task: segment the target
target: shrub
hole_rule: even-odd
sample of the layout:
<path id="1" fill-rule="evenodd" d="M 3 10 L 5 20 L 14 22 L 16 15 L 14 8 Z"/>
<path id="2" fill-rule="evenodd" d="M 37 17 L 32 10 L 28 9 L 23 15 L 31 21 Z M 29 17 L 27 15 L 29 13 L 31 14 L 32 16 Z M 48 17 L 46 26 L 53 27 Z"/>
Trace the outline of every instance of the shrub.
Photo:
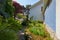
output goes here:
<path id="1" fill-rule="evenodd" d="M 0 40 L 18 40 L 17 34 L 12 30 L 6 29 L 7 30 L 0 31 Z"/>
<path id="2" fill-rule="evenodd" d="M 25 20 L 22 22 L 23 27 L 24 26 L 28 26 L 29 25 L 29 21 Z"/>
<path id="3" fill-rule="evenodd" d="M 17 14 L 17 16 L 19 19 L 24 18 L 25 18 L 27 17 L 22 14 L 24 13 L 19 13 L 21 14 Z"/>
<path id="4" fill-rule="evenodd" d="M 0 17 L 0 40 L 18 40 L 17 34 L 16 33 L 20 30 L 22 26 L 21 27 L 20 21 L 16 20 L 15 20 L 12 18 L 6 19 L 2 19 L 4 18 Z"/>
<path id="5" fill-rule="evenodd" d="M 46 36 L 45 30 L 39 27 L 32 27 L 30 28 L 30 32 L 31 32 L 36 35 L 39 35 L 43 37 L 47 37 Z"/>
<path id="6" fill-rule="evenodd" d="M 20 21 L 16 20 L 12 18 L 10 19 L 8 19 L 8 24 L 9 24 L 8 28 L 13 30 L 17 32 L 18 31 L 22 28 L 22 24 L 21 26 Z"/>
<path id="7" fill-rule="evenodd" d="M 29 25 L 30 29 L 29 27 L 30 32 L 31 32 L 36 35 L 41 35 L 39 36 L 46 37 L 47 36 L 46 33 L 45 29 L 43 25 L 40 21 L 30 21 Z"/>
<path id="8" fill-rule="evenodd" d="M 13 18 L 9 18 L 9 19 L 5 20 L 5 22 L 2 22 L 2 21 L 0 22 L 0 30 L 4 30 L 4 29 L 11 29 L 15 31 L 18 32 L 22 28 L 22 25 L 20 24 L 20 21 L 16 20 L 13 19 Z M 1 20 L 2 20 L 2 19 Z"/>
<path id="9" fill-rule="evenodd" d="M 6 28 L 7 27 L 7 23 L 6 25 L 5 21 L 1 15 L 0 18 L 0 30 L 2 30 Z"/>

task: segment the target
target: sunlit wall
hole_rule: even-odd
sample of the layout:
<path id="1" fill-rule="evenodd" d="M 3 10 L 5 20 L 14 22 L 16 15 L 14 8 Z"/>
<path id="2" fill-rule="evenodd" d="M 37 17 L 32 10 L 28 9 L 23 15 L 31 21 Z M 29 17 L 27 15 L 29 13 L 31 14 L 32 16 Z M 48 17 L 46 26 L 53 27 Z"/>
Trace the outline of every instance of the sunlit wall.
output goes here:
<path id="1" fill-rule="evenodd" d="M 48 6 L 45 12 L 45 23 L 49 26 L 55 31 L 56 31 L 56 0 L 52 0 L 51 5 L 50 3 L 49 8 Z"/>

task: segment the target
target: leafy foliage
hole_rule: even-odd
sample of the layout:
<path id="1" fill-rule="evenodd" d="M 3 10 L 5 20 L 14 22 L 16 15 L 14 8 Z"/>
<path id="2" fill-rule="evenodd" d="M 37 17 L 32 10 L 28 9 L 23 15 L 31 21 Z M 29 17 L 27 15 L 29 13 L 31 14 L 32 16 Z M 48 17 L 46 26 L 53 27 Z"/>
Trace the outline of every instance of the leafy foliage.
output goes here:
<path id="1" fill-rule="evenodd" d="M 7 0 L 6 3 L 5 8 L 5 12 L 9 14 L 11 16 L 13 16 L 14 10 L 14 9 L 13 5 L 12 0 Z"/>
<path id="2" fill-rule="evenodd" d="M 15 31 L 16 32 L 18 32 L 22 27 L 22 25 L 21 25 L 19 20 L 14 20 L 14 18 L 4 19 L 0 17 L 0 30 L 9 29 L 11 29 Z"/>
<path id="3" fill-rule="evenodd" d="M 17 33 L 21 28 L 23 26 L 21 25 L 19 20 L 15 20 L 13 17 L 14 9 L 13 5 L 12 0 L 0 0 L 0 40 L 18 40 Z"/>
<path id="4" fill-rule="evenodd" d="M 27 13 L 26 18 L 27 22 L 29 20 L 29 16 L 30 12 L 29 13 L 31 5 L 26 5 L 26 15 Z"/>
<path id="5" fill-rule="evenodd" d="M 51 38 L 50 34 L 49 34 L 45 28 L 45 27 L 42 21 L 38 21 L 30 20 L 27 22 L 25 20 L 25 25 L 27 23 L 28 24 L 26 29 L 25 30 L 26 34 L 29 34 L 32 38 L 32 40 L 40 40 L 38 39 L 43 40 L 53 40 L 53 38 Z"/>
<path id="6" fill-rule="evenodd" d="M 27 17 L 22 14 L 17 14 L 17 18 L 22 19 L 20 18 L 25 18 Z"/>
<path id="7" fill-rule="evenodd" d="M 43 28 L 35 27 L 32 28 L 31 26 L 30 30 L 31 32 L 37 35 L 39 35 L 43 37 L 46 37 L 46 34 L 44 30 L 41 29 Z"/>
<path id="8" fill-rule="evenodd" d="M 43 24 L 36 22 L 38 23 L 32 24 L 34 23 L 30 24 L 31 28 L 30 26 L 30 32 L 35 33 L 33 34 L 39 35 L 43 37 L 44 37 L 48 36 L 46 34 L 45 28 L 44 30 Z"/>
<path id="9" fill-rule="evenodd" d="M 29 25 L 29 21 L 28 21 L 25 19 L 22 23 L 23 26 L 28 26 Z"/>
<path id="10" fill-rule="evenodd" d="M 8 29 L 1 31 L 0 32 L 0 40 L 18 40 L 17 34 L 12 30 L 6 30 Z"/>
<path id="11" fill-rule="evenodd" d="M 16 20 L 15 20 L 12 18 L 8 20 L 8 24 L 10 24 L 8 28 L 11 29 L 16 30 L 14 31 L 18 31 L 22 28 L 22 24 L 21 26 L 20 21 Z"/>
<path id="12" fill-rule="evenodd" d="M 51 38 L 50 34 L 47 32 L 44 26 L 42 21 L 36 21 L 30 20 L 29 23 L 27 30 L 26 28 L 27 33 L 31 33 L 30 34 L 33 38 L 31 39 L 37 40 L 40 38 L 41 40 L 53 40 L 53 38 Z M 37 37 L 34 37 L 35 36 Z M 38 37 L 39 37 L 39 38 L 38 38 Z M 36 38 L 37 38 L 37 39 L 36 39 Z"/>
<path id="13" fill-rule="evenodd" d="M 13 15 L 14 9 L 12 3 L 13 5 L 12 0 L 1 0 L 0 3 L 0 15 L 6 18 L 8 17 L 12 17 Z"/>
<path id="14" fill-rule="evenodd" d="M 48 37 L 47 40 L 50 38 L 51 39 L 50 35 L 46 30 L 44 26 L 42 21 L 35 21 L 31 20 L 29 23 L 28 27 L 30 32 L 36 35 L 38 35 L 44 38 Z"/>

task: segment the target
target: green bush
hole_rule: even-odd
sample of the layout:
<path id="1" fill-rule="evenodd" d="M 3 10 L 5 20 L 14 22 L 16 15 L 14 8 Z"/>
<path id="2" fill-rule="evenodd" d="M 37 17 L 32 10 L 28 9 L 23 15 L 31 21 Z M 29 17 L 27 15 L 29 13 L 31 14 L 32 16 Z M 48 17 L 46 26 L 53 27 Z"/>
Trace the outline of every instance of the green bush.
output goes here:
<path id="1" fill-rule="evenodd" d="M 7 30 L 0 31 L 0 40 L 18 40 L 18 37 L 16 33 L 12 30 L 6 29 Z"/>
<path id="2" fill-rule="evenodd" d="M 0 30 L 2 30 L 6 28 L 7 27 L 7 23 L 6 25 L 5 21 L 1 15 L 0 18 Z"/>
<path id="3" fill-rule="evenodd" d="M 43 37 L 46 37 L 47 36 L 45 30 L 45 29 L 42 23 L 39 22 L 41 21 L 30 21 L 29 25 L 30 29 L 29 27 L 30 32 L 32 32 L 34 34 L 39 35 Z"/>
<path id="4" fill-rule="evenodd" d="M 24 26 L 28 26 L 29 25 L 29 21 L 25 20 L 22 22 L 23 27 Z"/>
<path id="5" fill-rule="evenodd" d="M 6 19 L 4 23 L 1 18 L 0 25 L 0 30 L 9 29 L 11 29 L 17 32 L 22 28 L 22 24 L 21 26 L 20 21 L 16 20 L 12 18 L 8 18 L 10 19 Z"/>
<path id="6" fill-rule="evenodd" d="M 21 25 L 19 20 L 16 20 L 12 18 L 7 20 L 9 21 L 7 22 L 8 24 L 8 28 L 13 30 L 17 32 L 18 31 L 22 28 L 22 25 Z"/>
<path id="7" fill-rule="evenodd" d="M 17 16 L 19 19 L 24 18 L 26 18 L 26 16 L 24 16 L 24 15 L 20 13 L 21 14 L 17 14 Z"/>
<path id="8" fill-rule="evenodd" d="M 20 21 L 16 20 L 15 20 L 12 18 L 6 19 L 2 19 L 4 18 L 0 17 L 0 40 L 18 40 L 17 33 L 22 27 L 22 24 L 21 26 Z"/>
<path id="9" fill-rule="evenodd" d="M 39 22 L 41 21 L 30 21 L 29 23 L 29 27 L 44 27 L 42 23 Z"/>
<path id="10" fill-rule="evenodd" d="M 46 36 L 45 30 L 39 27 L 32 27 L 30 28 L 30 32 L 31 32 L 36 35 L 39 35 L 43 37 L 47 37 Z"/>
<path id="11" fill-rule="evenodd" d="M 48 38 L 45 40 L 53 40 L 50 36 L 50 34 L 46 31 L 44 26 L 43 23 L 44 22 L 36 21 L 30 21 L 29 24 L 29 31 L 34 34 L 37 35 L 38 35 L 44 38 Z"/>

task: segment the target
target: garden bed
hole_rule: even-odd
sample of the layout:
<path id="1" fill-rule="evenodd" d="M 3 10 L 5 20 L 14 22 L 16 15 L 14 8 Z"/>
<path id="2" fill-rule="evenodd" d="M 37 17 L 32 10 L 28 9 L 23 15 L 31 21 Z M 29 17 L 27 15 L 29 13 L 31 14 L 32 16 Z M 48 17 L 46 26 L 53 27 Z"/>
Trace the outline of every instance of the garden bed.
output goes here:
<path id="1" fill-rule="evenodd" d="M 50 37 L 50 35 L 45 28 L 43 24 L 38 21 L 33 22 L 35 21 L 31 22 L 30 22 L 28 26 L 25 31 L 27 31 L 25 32 L 33 38 L 30 40 L 52 40 L 54 39 Z"/>

